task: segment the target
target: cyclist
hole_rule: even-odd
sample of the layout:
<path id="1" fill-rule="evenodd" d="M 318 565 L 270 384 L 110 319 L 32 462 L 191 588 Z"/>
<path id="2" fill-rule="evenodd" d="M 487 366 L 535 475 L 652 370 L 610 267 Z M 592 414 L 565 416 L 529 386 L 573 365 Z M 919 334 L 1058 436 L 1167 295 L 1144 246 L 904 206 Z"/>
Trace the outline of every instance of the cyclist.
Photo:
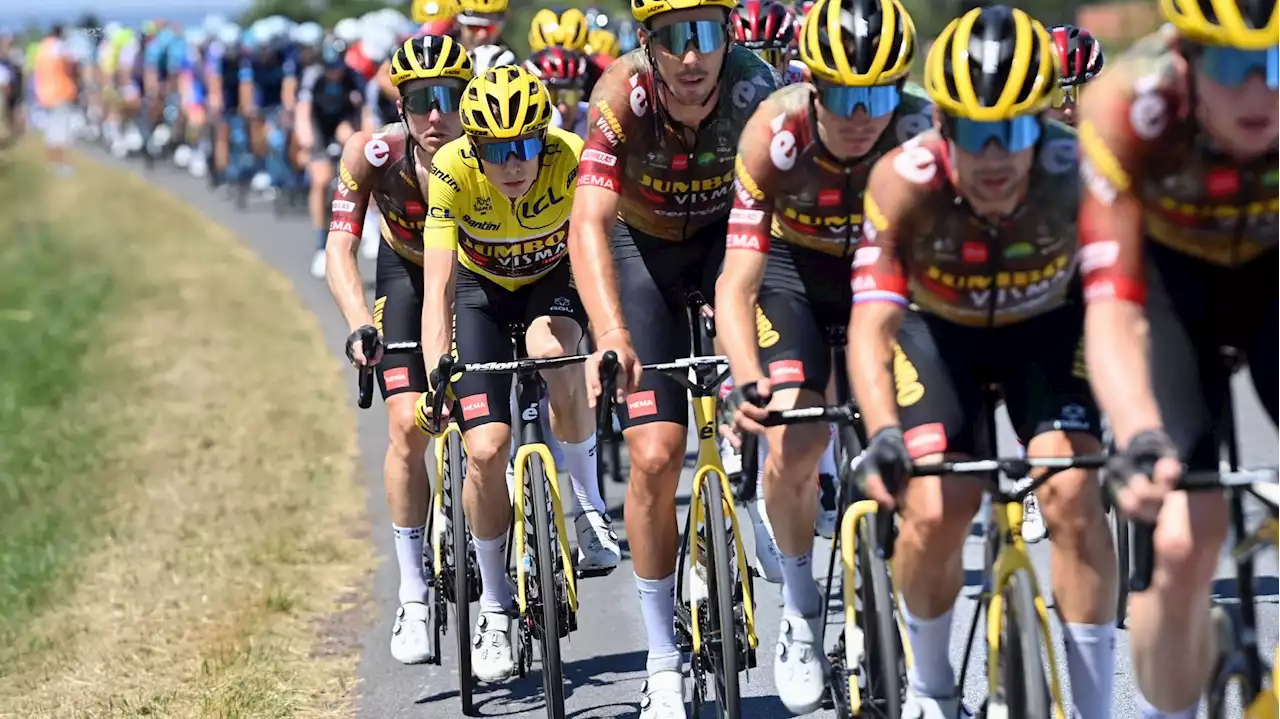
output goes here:
<path id="1" fill-rule="evenodd" d="M 536 52 L 523 65 L 530 73 L 539 78 L 548 89 L 553 103 L 552 126 L 568 130 L 585 139 L 589 126 L 589 105 L 584 98 L 584 89 L 587 79 L 589 61 L 583 54 L 556 46 L 552 46 Z"/>
<path id="2" fill-rule="evenodd" d="M 1101 45 L 1087 30 L 1069 25 L 1051 27 L 1050 32 L 1058 55 L 1061 74 L 1060 83 L 1061 92 L 1055 99 L 1049 117 L 1074 126 L 1077 104 L 1082 87 L 1096 77 L 1103 69 L 1105 58 Z"/>
<path id="3" fill-rule="evenodd" d="M 771 410 L 823 405 L 832 371 L 826 329 L 846 322 L 851 300 L 848 276 L 860 236 L 861 199 L 872 165 L 884 154 L 931 125 L 930 107 L 922 92 L 904 90 L 915 46 L 914 24 L 899 0 L 817 0 L 813 13 L 838 21 L 811 24 L 799 40 L 800 53 L 815 82 L 790 86 L 762 103 L 741 134 L 736 169 L 737 191 L 728 229 L 725 265 L 717 285 L 718 333 L 740 388 L 753 386 Z M 770 450 L 764 466 L 763 493 L 776 539 L 783 584 L 784 609 L 773 674 L 780 698 L 792 713 L 805 714 L 817 710 L 825 693 L 824 652 L 819 642 L 826 613 L 812 573 L 812 546 L 819 503 L 814 479 L 831 434 L 825 425 L 799 425 L 765 431 L 756 421 L 767 411 L 743 402 L 736 415 L 739 428 L 766 436 Z M 872 32 L 858 34 L 851 18 L 865 19 Z M 874 52 L 879 43 L 891 43 L 887 52 Z M 756 331 L 771 326 L 773 334 Z"/>
<path id="4" fill-rule="evenodd" d="M 144 23 L 142 59 L 143 63 L 142 83 L 145 120 L 150 132 L 162 122 L 164 106 L 167 97 L 172 90 L 170 75 L 176 73 L 176 68 L 169 67 L 169 44 L 177 39 L 176 33 L 163 22 Z"/>
<path id="5" fill-rule="evenodd" d="M 406 665 L 423 662 L 430 656 L 428 591 L 422 565 L 425 526 L 430 497 L 429 479 L 422 459 L 428 438 L 415 428 L 414 401 L 428 386 L 422 356 L 400 353 L 381 356 L 382 342 L 417 341 L 421 326 L 423 252 L 420 232 L 426 217 L 424 193 L 432 157 L 446 142 L 460 136 L 458 109 L 463 85 L 472 77 L 470 57 L 450 38 L 428 36 L 412 39 L 394 53 L 391 72 L 402 99 L 402 122 L 377 133 L 358 131 L 345 143 L 327 247 L 329 257 L 327 279 L 332 293 L 352 332 L 345 345 L 348 358 L 359 367 L 369 352 L 388 413 L 390 437 L 383 471 L 400 574 L 399 605 L 392 632 L 391 654 Z M 383 209 L 382 243 L 378 255 L 374 310 L 370 315 L 355 255 L 371 198 Z M 379 337 L 377 348 L 363 347 L 362 334 L 376 328 Z"/>
<path id="6" fill-rule="evenodd" d="M 192 168 L 193 174 L 200 174 L 199 168 L 205 167 L 205 158 L 192 147 L 197 147 L 202 137 L 207 118 L 205 110 L 206 90 L 202 69 L 209 39 L 207 31 L 197 26 L 186 29 L 183 39 L 184 54 L 178 70 L 181 99 L 181 111 L 184 118 L 184 132 L 180 139 L 181 145 L 175 150 L 174 159 L 176 164 Z"/>
<path id="7" fill-rule="evenodd" d="M 334 177 L 335 167 L 328 149 L 335 143 L 342 148 L 360 127 L 364 98 L 361 88 L 364 80 L 343 61 L 344 43 L 333 39 L 322 46 L 320 64 L 306 69 L 301 80 L 295 116 L 296 136 L 303 154 L 310 183 L 308 208 L 311 221 L 317 233 L 317 246 L 311 265 L 312 274 L 318 279 L 324 278 L 327 259 L 325 249 L 328 233 L 324 203 Z"/>
<path id="8" fill-rule="evenodd" d="M 234 118 L 243 116 L 242 98 L 251 92 L 246 85 L 246 78 L 251 72 L 242 44 L 243 34 L 237 26 L 229 24 L 219 29 L 217 42 L 212 45 L 207 55 L 205 72 L 211 116 L 215 124 L 213 156 L 213 180 L 215 187 L 225 181 L 230 159 L 229 139 L 231 122 Z"/>
<path id="9" fill-rule="evenodd" d="M 588 42 L 589 25 L 586 17 L 580 9 L 568 9 L 559 14 L 554 9 L 542 8 L 532 18 L 528 39 L 530 51 L 535 53 L 550 47 L 556 46 L 577 52 L 584 52 Z"/>
<path id="10" fill-rule="evenodd" d="M 458 39 L 471 52 L 476 65 L 476 74 L 481 74 L 491 67 L 514 64 L 516 60 L 514 54 L 500 37 L 505 23 L 508 0 L 459 0 L 460 11 L 456 18 L 458 25 Z"/>
<path id="11" fill-rule="evenodd" d="M 797 28 L 791 13 L 786 7 L 772 0 L 748 0 L 737 8 L 731 16 L 735 42 L 750 50 L 781 74 L 789 73 L 790 49 L 796 38 Z M 790 84 L 800 79 L 792 77 L 784 84 Z"/>
<path id="12" fill-rule="evenodd" d="M 1135 44 L 1095 84 L 1081 108 L 1082 177 L 1087 190 L 1080 205 L 1081 261 L 1086 302 L 1086 352 L 1095 394 L 1109 417 L 1120 456 L 1135 470 L 1117 502 L 1123 511 L 1157 524 L 1154 540 L 1156 566 L 1151 591 L 1131 596 L 1129 618 L 1140 715 L 1150 719 L 1194 717 L 1216 655 L 1207 599 L 1230 520 L 1221 494 L 1169 492 L 1180 478 L 1182 461 L 1193 471 L 1218 469 L 1215 413 L 1222 405 L 1231 380 L 1218 353 L 1222 346 L 1236 347 L 1247 360 L 1254 386 L 1273 423 L 1277 417 L 1277 141 L 1277 4 L 1275 0 L 1219 0 L 1208 13 L 1203 4 L 1181 0 L 1160 4 L 1169 27 Z"/>
<path id="13" fill-rule="evenodd" d="M 902 488 L 894 577 L 914 661 L 909 673 L 909 692 L 926 717 L 956 715 L 960 699 L 949 657 L 952 607 L 962 583 L 962 549 L 983 495 L 979 485 L 953 478 L 918 477 L 900 486 L 912 463 L 975 453 L 979 432 L 990 420 L 975 414 L 984 384 L 999 383 L 1013 427 L 1031 456 L 1067 456 L 1100 452 L 1098 415 L 1085 378 L 1075 369 L 1084 313 L 1075 274 L 1077 175 L 1076 142 L 1072 129 L 1043 117 L 1058 87 L 1056 52 L 1046 29 L 1021 10 L 990 4 L 953 20 L 934 41 L 925 63 L 925 87 L 935 106 L 936 127 L 888 153 L 873 169 L 865 193 L 863 243 L 855 255 L 849 340 L 851 383 L 869 436 L 867 494 L 890 507 L 895 501 L 885 485 Z M 1066 639 L 1068 672 L 1077 716 L 1110 717 L 1114 666 L 1115 555 L 1093 473 L 1075 470 L 1061 473 L 1039 493 L 1042 510 L 1052 533 L 1053 591 Z"/>
<path id="14" fill-rule="evenodd" d="M 288 128 L 281 123 L 290 117 L 296 106 L 298 72 L 296 52 L 289 42 L 287 24 L 267 18 L 258 22 L 255 32 L 256 40 L 254 51 L 250 53 L 247 73 L 241 78 L 243 87 L 245 82 L 251 85 L 250 97 L 242 99 L 242 104 L 247 99 L 247 105 L 242 106 L 250 120 L 255 155 L 260 161 L 265 158 L 268 150 L 268 134 L 276 131 L 287 132 Z M 261 190 L 273 179 L 281 180 L 285 178 L 270 178 L 263 170 L 253 184 Z"/>
<path id="15" fill-rule="evenodd" d="M 428 190 L 428 216 L 423 236 L 426 247 L 422 339 L 424 357 L 436 358 L 450 351 L 452 337 L 460 361 L 507 361 L 514 356 L 507 325 L 518 322 L 527 325 L 526 343 L 530 357 L 570 355 L 581 339 L 586 320 L 576 294 L 565 242 L 582 140 L 572 133 L 550 127 L 551 99 L 543 84 L 521 67 L 494 67 L 467 85 L 460 112 L 465 136 L 446 145 L 434 158 Z M 514 598 L 506 574 L 506 544 L 511 512 L 505 475 L 511 447 L 511 384 L 508 376 L 466 375 L 454 386 L 468 455 L 463 501 L 473 538 L 483 587 L 472 652 L 473 670 L 480 681 L 501 682 L 515 670 L 510 635 Z M 604 521 L 603 502 L 584 502 L 585 491 L 596 486 L 594 419 L 587 406 L 581 365 L 544 373 L 552 415 L 552 427 L 560 443 L 581 509 L 575 519 L 581 550 L 600 552 L 599 547 L 587 547 L 582 539 L 611 534 Z M 418 418 L 425 428 L 430 413 L 429 392 L 418 399 Z"/>
<path id="16" fill-rule="evenodd" d="M 732 46 L 727 22 L 735 0 L 636 0 L 631 8 L 636 22 L 643 23 L 642 46 L 609 66 L 593 90 L 589 134 L 582 157 L 569 243 L 580 292 L 592 324 L 597 351 L 587 369 L 590 396 L 599 394 L 598 359 L 602 351 L 613 350 L 620 357 L 619 412 L 631 459 L 626 521 L 648 640 L 647 675 L 641 712 L 643 719 L 684 717 L 682 658 L 676 647 L 673 614 L 678 533 L 674 495 L 684 459 L 688 417 L 687 393 L 678 383 L 657 373 L 640 376 L 639 363 L 671 361 L 690 352 L 685 290 L 696 287 L 709 302 L 724 251 L 738 135 L 753 111 L 777 87 L 773 70 L 748 50 Z"/>

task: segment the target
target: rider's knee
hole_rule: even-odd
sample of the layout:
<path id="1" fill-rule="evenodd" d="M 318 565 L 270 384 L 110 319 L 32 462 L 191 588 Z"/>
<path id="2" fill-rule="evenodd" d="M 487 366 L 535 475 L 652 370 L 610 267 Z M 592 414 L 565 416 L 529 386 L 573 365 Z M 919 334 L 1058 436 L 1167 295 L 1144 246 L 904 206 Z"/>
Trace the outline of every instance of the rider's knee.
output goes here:
<path id="1" fill-rule="evenodd" d="M 1176 593 L 1196 594 L 1211 581 L 1217 569 L 1220 549 L 1225 538 L 1229 524 L 1225 501 L 1219 495 L 1175 493 L 1167 498 L 1158 518 L 1153 544 L 1158 570 L 1156 580 L 1157 589 L 1171 590 Z"/>
<path id="2" fill-rule="evenodd" d="M 386 403 L 388 413 L 389 445 L 388 452 L 407 457 L 423 454 L 430 438 L 417 427 L 414 417 L 414 400 L 417 395 L 409 394 L 388 396 Z"/>
<path id="3" fill-rule="evenodd" d="M 481 476 L 492 476 L 505 477 L 505 469 L 511 455 L 510 436 L 510 428 L 506 425 L 494 422 L 473 428 L 466 433 L 465 440 L 468 465 L 478 471 Z"/>
<path id="4" fill-rule="evenodd" d="M 1102 514 L 1100 491 L 1095 474 L 1082 470 L 1069 470 L 1053 475 L 1037 492 L 1037 497 L 1044 519 L 1057 539 L 1064 541 L 1087 537 L 1087 533 L 1095 531 Z M 1036 436 L 1028 446 L 1028 455 L 1042 457 L 1063 457 L 1101 452 L 1101 445 L 1093 438 L 1086 435 L 1071 435 L 1055 431 Z"/>
<path id="5" fill-rule="evenodd" d="M 683 428 L 673 423 L 655 423 L 627 430 L 627 443 L 631 464 L 633 485 L 637 484 L 635 479 L 640 478 L 641 493 L 654 491 L 658 487 L 651 487 L 648 478 L 666 478 L 678 473 L 683 466 L 685 443 Z"/>
<path id="6" fill-rule="evenodd" d="M 827 443 L 829 433 L 825 425 L 813 424 L 800 424 L 786 427 L 770 434 L 769 450 L 765 463 L 766 478 L 772 482 L 778 482 L 798 488 L 814 482 L 816 468 Z"/>
<path id="7" fill-rule="evenodd" d="M 981 504 L 982 492 L 974 483 L 955 477 L 922 477 L 910 480 L 902 502 L 902 513 L 904 524 L 910 526 L 910 532 L 904 533 L 913 536 L 921 549 L 935 548 L 941 555 L 947 555 L 962 544 L 969 531 L 973 518 Z M 925 457 L 917 461 L 929 464 L 933 459 Z"/>

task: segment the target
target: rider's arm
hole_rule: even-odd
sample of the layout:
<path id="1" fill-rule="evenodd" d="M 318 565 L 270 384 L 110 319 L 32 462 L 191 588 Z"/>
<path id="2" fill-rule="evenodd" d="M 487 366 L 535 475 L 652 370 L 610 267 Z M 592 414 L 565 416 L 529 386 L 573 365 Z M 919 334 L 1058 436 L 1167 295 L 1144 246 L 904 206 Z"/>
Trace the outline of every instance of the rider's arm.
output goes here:
<path id="1" fill-rule="evenodd" d="M 220 66 L 220 62 L 215 62 L 212 51 L 203 69 L 207 91 L 207 95 L 210 111 L 215 114 L 223 112 L 223 84 Z"/>
<path id="2" fill-rule="evenodd" d="M 299 84 L 296 58 L 291 54 L 283 59 L 282 65 L 284 73 L 282 85 L 282 104 L 286 112 L 291 112 L 295 109 Z"/>
<path id="3" fill-rule="evenodd" d="M 868 436 L 899 423 L 892 368 L 895 347 L 903 315 L 908 308 L 906 275 L 898 251 L 898 236 L 908 237 L 905 219 L 909 216 L 901 189 L 902 182 L 892 164 L 901 147 L 877 162 L 869 178 L 864 203 L 863 239 L 855 253 L 853 264 L 853 298 L 847 342 L 848 369 L 854 395 L 859 406 Z"/>
<path id="4" fill-rule="evenodd" d="M 364 100 L 363 110 L 360 116 L 362 129 L 371 132 L 377 128 L 375 113 L 378 103 L 380 89 L 376 80 L 362 81 L 363 92 L 361 94 Z"/>
<path id="5" fill-rule="evenodd" d="M 373 323 L 367 304 L 356 257 L 374 180 L 373 171 L 365 157 L 364 148 L 371 138 L 367 133 L 356 133 L 345 144 L 340 166 L 338 186 L 333 197 L 332 214 L 326 247 L 326 277 L 332 294 L 351 331 Z"/>
<path id="6" fill-rule="evenodd" d="M 1079 205 L 1080 258 L 1086 304 L 1085 346 L 1089 377 L 1101 409 L 1108 416 L 1118 445 L 1123 448 L 1137 432 L 1163 427 L 1149 379 L 1148 328 L 1145 306 L 1146 293 L 1143 260 L 1142 207 L 1135 190 L 1149 144 L 1136 137 L 1129 117 L 1144 115 L 1131 110 L 1133 101 L 1105 75 L 1099 78 L 1088 103 L 1081 103 L 1082 198 Z"/>
<path id="7" fill-rule="evenodd" d="M 729 218 L 724 267 L 716 285 L 717 338 L 730 364 L 735 381 L 742 384 L 756 382 L 764 376 L 760 365 L 755 320 L 758 293 L 768 259 L 774 188 L 783 174 L 770 158 L 768 149 L 773 133 L 769 125 L 778 108 L 766 101 L 754 114 L 741 133 L 735 168 L 735 199 Z"/>
<path id="8" fill-rule="evenodd" d="M 579 278 L 593 278 L 590 282 L 578 281 L 578 291 L 591 324 L 593 335 L 598 340 L 608 332 L 627 331 L 619 295 L 616 270 L 612 255 L 610 237 L 617 218 L 618 201 L 626 158 L 626 131 L 622 127 L 619 118 L 631 116 L 628 98 L 602 97 L 610 84 L 602 79 L 593 92 L 589 129 L 579 165 L 577 198 L 573 205 L 568 238 L 569 253 L 574 275 Z M 609 108 L 607 115 L 602 112 L 602 107 Z"/>
<path id="9" fill-rule="evenodd" d="M 453 332 L 453 312 L 458 242 L 457 222 L 453 209 L 461 184 L 466 178 L 455 176 L 438 162 L 433 161 L 426 194 L 428 199 L 423 235 L 424 254 L 423 261 L 424 274 L 421 343 L 424 359 L 430 367 L 442 355 L 450 352 Z M 441 153 L 457 153 L 456 148 L 442 148 Z"/>
<path id="10" fill-rule="evenodd" d="M 248 115 L 253 114 L 254 110 L 255 80 L 252 62 L 246 58 L 241 60 L 238 76 L 239 84 L 238 92 L 239 94 L 241 114 Z"/>
<path id="11" fill-rule="evenodd" d="M 375 75 L 374 79 L 384 95 L 388 97 L 398 97 L 398 90 L 391 81 L 390 66 L 390 60 L 382 64 Z"/>
<path id="12" fill-rule="evenodd" d="M 314 130 L 312 123 L 312 103 L 314 87 L 321 72 L 319 67 L 312 67 L 307 69 L 300 84 L 297 96 L 297 103 L 294 109 L 294 129 L 297 141 L 300 147 L 312 147 L 315 141 Z"/>

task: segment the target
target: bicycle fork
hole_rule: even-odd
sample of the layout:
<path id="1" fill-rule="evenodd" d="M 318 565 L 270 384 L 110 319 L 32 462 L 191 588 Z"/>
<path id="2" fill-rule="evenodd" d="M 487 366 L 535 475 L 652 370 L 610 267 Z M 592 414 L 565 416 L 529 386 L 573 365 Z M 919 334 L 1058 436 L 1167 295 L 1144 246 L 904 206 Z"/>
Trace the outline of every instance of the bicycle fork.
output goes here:
<path id="1" fill-rule="evenodd" d="M 523 445 L 518 449 L 515 460 L 515 484 L 523 489 L 514 493 L 515 506 L 514 513 L 516 546 L 515 550 L 519 560 L 516 564 L 519 608 L 521 617 L 527 616 L 528 604 L 526 574 L 531 571 L 536 574 L 536 564 L 525 561 L 528 544 L 534 544 L 532 523 L 533 499 L 525 477 L 525 465 L 528 458 L 535 453 L 541 457 L 545 471 L 550 506 L 542 509 L 550 513 L 555 534 L 552 540 L 559 547 L 565 575 L 566 597 L 571 612 L 576 614 L 578 608 L 576 584 L 561 504 L 559 483 L 551 478 L 559 477 L 549 447 L 542 443 Z M 559 601 L 555 596 L 538 598 L 542 601 Z"/>

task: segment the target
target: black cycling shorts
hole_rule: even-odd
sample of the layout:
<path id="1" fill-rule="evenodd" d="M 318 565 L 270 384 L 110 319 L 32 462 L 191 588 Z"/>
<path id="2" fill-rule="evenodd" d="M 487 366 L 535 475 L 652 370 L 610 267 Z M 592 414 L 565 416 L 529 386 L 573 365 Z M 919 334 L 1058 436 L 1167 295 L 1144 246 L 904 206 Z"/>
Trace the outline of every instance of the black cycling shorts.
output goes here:
<path id="1" fill-rule="evenodd" d="M 899 335 L 899 346 L 894 349 L 893 370 L 899 414 L 908 449 L 913 458 L 941 452 L 969 455 L 994 452 L 987 439 L 995 437 L 990 416 L 978 416 L 983 408 L 983 386 L 994 383 L 1000 387 L 1011 424 L 1023 445 L 1044 432 L 1062 431 L 1100 436 L 1099 414 L 1091 392 L 1083 362 L 1083 305 L 1074 298 L 1062 307 L 1011 325 L 988 329 L 958 325 L 926 313 L 906 312 Z"/>
<path id="2" fill-rule="evenodd" d="M 1235 347 L 1247 361 L 1254 387 L 1273 423 L 1277 420 L 1277 397 L 1280 393 L 1277 326 L 1280 322 L 1280 297 L 1276 283 L 1277 251 L 1272 251 L 1236 269 L 1221 267 L 1181 253 L 1149 239 L 1146 243 L 1147 307 L 1152 385 L 1165 428 L 1192 470 L 1216 470 L 1219 464 L 1214 429 L 1230 387 L 1230 377 L 1220 351 L 1224 347 Z M 1274 447 L 1274 426 L 1265 441 Z"/>
<path id="3" fill-rule="evenodd" d="M 772 241 L 757 301 L 756 327 L 760 361 L 774 389 L 804 388 L 825 396 L 831 372 L 831 341 L 833 327 L 842 330 L 848 325 L 852 296 L 850 281 L 851 261 L 782 242 L 776 238 Z"/>
<path id="4" fill-rule="evenodd" d="M 566 258 L 544 277 L 513 291 L 461 266 L 457 268 L 454 331 L 455 357 L 461 363 L 501 362 L 516 359 L 509 326 L 514 323 L 528 325 L 540 317 L 564 317 L 572 319 L 585 329 L 586 317 L 574 284 L 569 263 Z M 514 376 L 505 374 L 466 374 L 454 383 L 452 390 L 459 402 L 455 415 L 463 431 L 492 422 L 512 425 L 511 398 Z"/>
<path id="5" fill-rule="evenodd" d="M 724 257 L 727 220 L 703 228 L 681 243 L 653 237 L 633 229 L 621 221 L 616 223 L 612 240 L 624 317 L 638 358 L 644 364 L 668 362 L 691 356 L 691 339 L 685 294 L 690 290 L 699 290 L 709 305 L 714 301 L 715 285 Z M 619 419 L 623 428 L 661 421 L 674 422 L 687 427 L 689 406 L 686 389 L 669 377 L 655 372 L 644 372 L 636 391 L 629 396 L 625 407 L 618 406 Z"/>
<path id="6" fill-rule="evenodd" d="M 385 343 L 419 342 L 421 337 L 423 293 L 423 268 L 399 255 L 385 242 L 380 242 L 376 266 L 374 323 Z M 421 353 L 413 352 L 385 353 L 376 373 L 383 398 L 406 392 L 423 393 L 428 388 L 427 375 Z"/>

